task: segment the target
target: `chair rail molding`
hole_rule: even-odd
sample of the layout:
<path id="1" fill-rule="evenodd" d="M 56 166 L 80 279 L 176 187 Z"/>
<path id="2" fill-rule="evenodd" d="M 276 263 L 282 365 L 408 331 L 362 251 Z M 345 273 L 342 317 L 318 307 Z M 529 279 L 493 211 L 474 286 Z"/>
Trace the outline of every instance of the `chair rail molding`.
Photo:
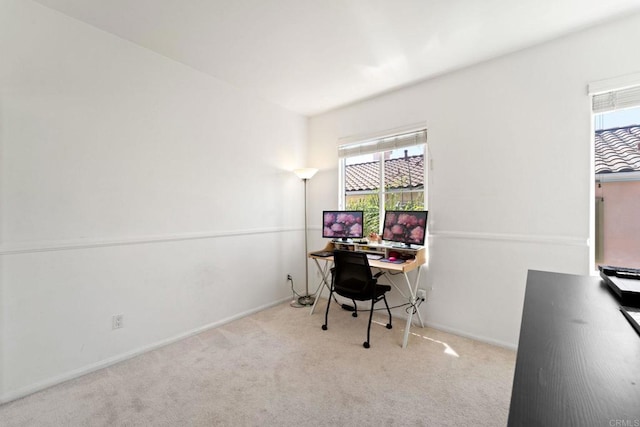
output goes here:
<path id="1" fill-rule="evenodd" d="M 555 235 L 541 235 L 523 234 L 501 233 L 469 232 L 455 231 L 430 231 L 429 238 L 444 239 L 479 240 L 504 241 L 522 243 L 549 244 L 575 246 L 588 246 L 589 242 L 589 238 L 580 238 L 571 236 Z"/>
<path id="2" fill-rule="evenodd" d="M 4 243 L 0 245 L 0 255 L 13 255 L 52 251 L 71 250 L 76 250 L 105 247 L 145 244 L 161 243 L 178 241 L 208 239 L 232 237 L 249 236 L 263 234 L 274 234 L 292 232 L 304 231 L 304 227 L 274 227 L 270 228 L 265 228 L 225 231 L 226 232 L 203 232 L 129 237 L 106 239 L 93 239 L 59 240 L 35 242 L 28 242 Z"/>

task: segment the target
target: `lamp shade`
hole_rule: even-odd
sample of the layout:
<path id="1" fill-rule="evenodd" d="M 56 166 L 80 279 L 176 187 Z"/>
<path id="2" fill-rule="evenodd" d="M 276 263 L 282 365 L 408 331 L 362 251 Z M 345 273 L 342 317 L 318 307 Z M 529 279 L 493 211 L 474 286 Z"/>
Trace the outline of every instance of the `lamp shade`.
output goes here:
<path id="1" fill-rule="evenodd" d="M 304 179 L 310 179 L 317 173 L 318 169 L 312 168 L 299 168 L 301 169 L 296 169 L 293 171 L 299 178 Z"/>

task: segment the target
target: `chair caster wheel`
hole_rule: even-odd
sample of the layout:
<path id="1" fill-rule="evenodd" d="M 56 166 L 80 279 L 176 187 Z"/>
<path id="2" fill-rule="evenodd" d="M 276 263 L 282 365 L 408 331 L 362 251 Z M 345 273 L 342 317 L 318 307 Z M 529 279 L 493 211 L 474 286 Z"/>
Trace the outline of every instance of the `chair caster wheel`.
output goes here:
<path id="1" fill-rule="evenodd" d="M 392 329 L 392 325 L 391 324 L 387 324 L 386 327 L 388 329 Z"/>
<path id="2" fill-rule="evenodd" d="M 352 312 L 352 317 L 357 317 L 358 316 L 356 312 L 354 312 L 353 314 Z"/>
<path id="3" fill-rule="evenodd" d="M 328 329 L 327 326 L 328 325 L 322 325 L 322 330 L 326 330 L 325 331 Z"/>
<path id="4" fill-rule="evenodd" d="M 368 349 L 369 347 L 370 349 L 370 345 L 369 342 L 364 342 L 363 345 L 363 347 Z"/>

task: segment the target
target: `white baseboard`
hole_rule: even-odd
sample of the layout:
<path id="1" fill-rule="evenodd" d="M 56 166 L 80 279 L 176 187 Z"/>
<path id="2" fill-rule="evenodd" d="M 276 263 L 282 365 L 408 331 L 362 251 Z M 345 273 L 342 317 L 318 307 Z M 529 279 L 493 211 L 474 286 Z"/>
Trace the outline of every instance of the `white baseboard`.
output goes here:
<path id="1" fill-rule="evenodd" d="M 474 334 L 464 331 L 453 328 L 440 324 L 432 322 L 425 322 L 425 326 L 444 332 L 481 342 L 488 344 L 497 346 L 503 348 L 516 351 L 518 346 L 512 343 L 498 340 L 481 335 Z"/>
<path id="2" fill-rule="evenodd" d="M 34 393 L 110 366 L 159 348 L 179 341 L 210 329 L 224 325 L 233 321 L 275 306 L 291 299 L 290 295 L 289 297 L 245 311 L 229 317 L 191 330 L 169 338 L 144 346 L 138 348 L 128 352 L 114 356 L 68 372 L 47 379 L 20 389 L 7 392 L 0 396 L 0 405 L 29 395 Z"/>

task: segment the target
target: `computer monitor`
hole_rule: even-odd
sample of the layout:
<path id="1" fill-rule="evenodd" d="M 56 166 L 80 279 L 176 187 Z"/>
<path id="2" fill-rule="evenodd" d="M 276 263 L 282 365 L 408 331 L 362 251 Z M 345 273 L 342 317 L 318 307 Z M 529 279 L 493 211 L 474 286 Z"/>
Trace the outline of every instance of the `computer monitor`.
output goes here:
<path id="1" fill-rule="evenodd" d="M 428 211 L 386 211 L 385 214 L 383 231 L 382 235 L 382 239 L 388 241 L 401 243 L 408 247 L 412 245 L 424 246 L 427 224 L 427 219 Z"/>
<path id="2" fill-rule="evenodd" d="M 324 238 L 341 239 L 345 241 L 348 239 L 359 239 L 363 238 L 363 211 L 323 211 L 323 226 L 322 237 Z"/>

